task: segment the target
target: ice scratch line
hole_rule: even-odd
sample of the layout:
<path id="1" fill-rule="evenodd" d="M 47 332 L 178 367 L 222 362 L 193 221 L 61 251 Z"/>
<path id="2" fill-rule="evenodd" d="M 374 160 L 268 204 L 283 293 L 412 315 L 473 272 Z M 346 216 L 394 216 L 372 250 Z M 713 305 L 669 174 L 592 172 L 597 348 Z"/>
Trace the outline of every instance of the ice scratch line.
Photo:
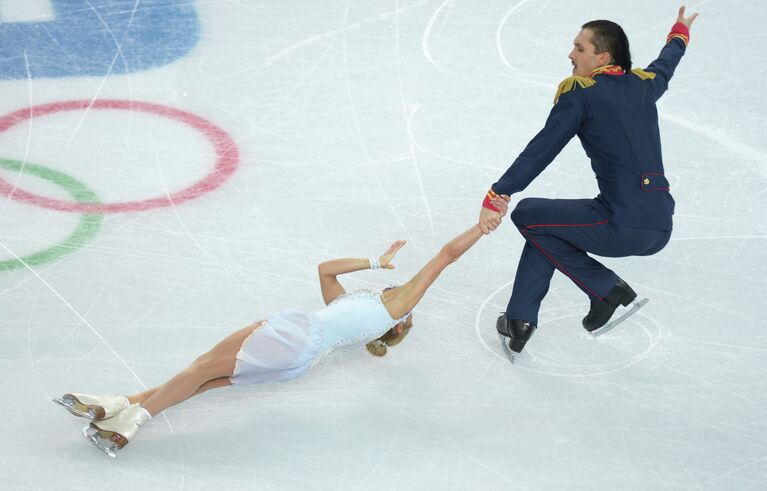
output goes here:
<path id="1" fill-rule="evenodd" d="M 708 428 L 712 430 L 724 432 L 728 434 L 750 443 L 754 443 L 754 438 L 749 435 L 744 435 L 737 432 L 738 428 L 727 427 L 713 422 L 708 418 L 697 417 L 675 406 L 658 401 L 647 402 L 647 398 L 643 396 L 629 386 L 621 385 L 607 381 L 607 384 L 629 392 L 632 397 L 628 397 L 615 390 L 603 389 L 592 383 L 584 383 L 579 380 L 576 382 L 586 390 L 594 392 L 622 402 L 626 402 L 649 411 L 657 411 L 670 416 L 675 416 L 686 420 L 693 418 L 694 422 L 704 428 Z"/>
<path id="2" fill-rule="evenodd" d="M 511 15 L 513 13 L 534 0 L 521 0 L 508 11 L 501 21 L 496 31 L 496 44 L 499 55 L 503 64 L 510 69 L 520 73 L 525 73 L 512 65 L 511 65 L 505 55 L 501 42 L 501 33 L 505 24 Z M 551 84 L 540 82 L 528 78 L 519 80 L 534 85 L 549 88 L 551 88 Z"/>
<path id="3" fill-rule="evenodd" d="M 475 330 L 477 337 L 481 343 L 487 350 L 489 352 L 507 364 L 508 360 L 507 358 L 488 346 L 481 334 L 479 326 L 480 324 L 480 317 L 486 306 L 493 297 L 513 284 L 513 280 L 503 284 L 500 286 L 488 296 L 485 299 L 477 310 L 475 318 Z"/>
<path id="4" fill-rule="evenodd" d="M 400 92 L 400 96 L 403 113 L 405 120 L 411 157 L 413 161 L 416 176 L 418 181 L 421 194 L 426 210 L 427 218 L 429 222 L 431 234 L 434 234 L 434 224 L 432 219 L 431 212 L 425 191 L 421 174 L 419 169 L 418 162 L 414 146 L 414 141 L 411 124 L 413 116 L 420 107 L 416 104 L 408 116 L 406 113 L 407 109 L 404 92 L 404 86 L 402 76 L 400 58 L 400 53 L 399 32 L 400 28 L 399 21 L 399 16 L 395 16 L 395 53 L 396 63 Z M 399 11 L 399 3 L 397 0 L 395 4 L 397 11 Z"/>
<path id="5" fill-rule="evenodd" d="M 276 61 L 286 56 L 295 50 L 303 46 L 314 43 L 319 40 L 337 35 L 337 34 L 355 30 L 359 28 L 361 24 L 359 22 L 342 28 L 329 31 L 328 32 L 313 36 L 294 44 L 284 49 L 272 56 L 262 63 L 263 66 L 271 66 Z M 327 46 L 330 48 L 331 44 Z"/>
<path id="6" fill-rule="evenodd" d="M 767 178 L 767 153 L 761 150 L 746 144 L 729 135 L 708 126 L 698 123 L 664 112 L 659 112 L 659 117 L 664 120 L 671 122 L 705 137 L 713 140 L 725 147 L 734 153 L 746 159 L 755 163 L 755 167 L 762 177 Z"/>
<path id="7" fill-rule="evenodd" d="M 419 255 L 423 255 L 412 236 L 409 232 L 407 227 L 394 206 L 384 188 L 374 166 L 364 139 L 359 121 L 352 94 L 348 63 L 347 44 L 346 36 L 344 34 L 343 41 L 343 49 L 345 73 L 347 93 L 354 122 L 357 133 L 365 158 L 375 179 L 378 188 L 384 200 L 390 209 L 394 217 L 402 228 L 410 244 Z M 348 16 L 348 2 L 345 15 Z"/>
<path id="8" fill-rule="evenodd" d="M 0 214 L 4 213 L 5 209 L 11 200 L 14 192 L 17 188 L 25 167 L 30 150 L 34 111 L 31 74 L 27 52 L 25 49 L 24 54 L 25 66 L 27 74 L 28 100 L 29 102 L 29 121 L 25 146 L 24 155 L 21 160 L 22 166 L 18 173 L 14 182 L 10 193 L 6 196 Z"/>
<path id="9" fill-rule="evenodd" d="M 675 23 L 676 16 L 670 16 L 665 19 L 644 30 L 637 33 L 633 36 L 639 37 L 656 30 L 663 28 L 667 29 Z M 705 0 L 701 2 L 696 3 L 694 7 L 688 3 L 688 8 L 687 12 L 695 12 L 699 11 L 700 7 L 708 3 L 711 0 Z M 661 39 L 665 39 L 666 32 L 661 32 L 659 38 Z"/>
<path id="10" fill-rule="evenodd" d="M 370 470 L 356 485 L 352 490 L 355 491 L 361 487 L 370 477 L 376 473 L 384 461 L 393 450 L 402 425 L 402 415 L 404 411 L 401 410 L 397 422 L 397 426 L 392 430 L 387 429 L 387 433 L 389 436 L 389 442 L 385 450 L 379 454 L 374 465 Z"/>
<path id="11" fill-rule="evenodd" d="M 709 302 L 700 301 L 695 299 L 686 297 L 651 286 L 644 284 L 638 283 L 634 281 L 632 284 L 639 287 L 656 291 L 666 296 L 676 298 L 699 305 L 708 309 L 712 309 L 722 312 L 732 313 L 732 314 L 754 320 L 760 321 L 763 319 L 757 319 L 744 313 L 743 312 L 725 308 L 721 306 L 717 306 L 713 305 Z"/>
<path id="12" fill-rule="evenodd" d="M 43 489 L 39 487 L 34 481 L 24 474 L 21 473 L 17 468 L 17 467 L 12 466 L 6 462 L 6 461 L 1 458 L 0 459 L 0 463 L 7 467 L 13 472 L 30 482 L 32 486 L 36 489 L 40 490 Z M 5 480 L 7 483 L 7 477 Z"/>
<path id="13" fill-rule="evenodd" d="M 496 44 L 499 55 L 503 64 L 510 69 L 514 71 L 519 71 L 517 68 L 510 64 L 508 60 L 505 55 L 501 42 L 501 33 L 505 24 L 512 13 L 516 11 L 526 4 L 532 0 L 521 0 L 508 11 L 500 22 L 498 27 L 496 31 Z"/>
<path id="14" fill-rule="evenodd" d="M 253 129 L 246 132 L 241 137 L 236 139 L 235 142 L 238 143 L 245 140 L 246 136 L 249 136 L 254 133 L 258 133 L 257 129 L 261 123 L 271 116 L 277 109 L 281 108 L 283 103 L 290 100 L 290 99 L 296 91 L 304 86 L 309 78 L 313 75 L 315 70 L 325 59 L 333 47 L 333 44 L 328 44 L 323 52 L 301 77 L 297 84 L 293 85 L 279 100 L 274 101 L 270 110 L 261 115 L 253 124 Z"/>
<path id="15" fill-rule="evenodd" d="M 407 415 L 411 420 L 425 428 L 433 435 L 456 451 L 463 455 L 476 464 L 508 483 L 520 489 L 527 489 L 495 469 L 486 464 L 443 436 L 442 437 L 441 431 L 433 429 L 429 424 L 421 420 L 414 414 L 402 403 L 395 401 L 390 398 L 388 393 L 380 391 L 376 391 L 381 397 L 391 404 L 399 409 L 401 413 Z M 392 439 L 392 444 L 394 443 Z"/>
<path id="16" fill-rule="evenodd" d="M 698 377 L 694 375 L 681 370 L 659 360 L 652 360 L 656 363 L 667 368 L 672 371 L 685 376 L 700 383 L 717 389 L 739 399 L 750 403 L 762 409 L 767 409 L 767 406 L 757 401 L 753 400 L 748 397 L 731 390 L 726 387 L 710 381 L 702 377 Z"/>
<path id="17" fill-rule="evenodd" d="M 132 9 L 130 17 L 126 26 L 122 41 L 118 42 L 109 26 L 91 3 L 87 0 L 85 0 L 87 4 L 97 17 L 114 42 L 116 47 L 116 51 L 111 62 L 94 95 L 91 100 L 91 104 L 86 108 L 84 113 L 74 130 L 74 131 L 65 146 L 69 146 L 79 132 L 82 125 L 90 112 L 92 105 L 98 97 L 111 73 L 118 58 L 122 58 L 127 68 L 127 62 L 122 51 L 122 44 L 127 36 L 136 12 L 141 0 L 136 0 Z M 130 84 L 130 77 L 128 77 L 129 83 L 129 93 L 132 93 L 132 87 Z"/>
<path id="18" fill-rule="evenodd" d="M 238 137 L 232 139 L 236 144 L 240 144 L 245 141 L 253 134 L 263 134 L 263 130 L 258 126 L 273 114 L 277 109 L 281 108 L 283 103 L 289 100 L 298 89 L 303 87 L 308 79 L 313 74 L 315 70 L 324 60 L 332 48 L 333 44 L 328 44 L 323 52 L 315 62 L 304 73 L 298 83 L 294 85 L 281 97 L 273 102 L 270 109 L 259 116 L 257 120 L 251 124 L 251 128 L 240 132 Z M 269 126 L 273 128 L 276 123 Z"/>
<path id="19" fill-rule="evenodd" d="M 20 262 L 42 283 L 57 297 L 82 321 L 108 350 L 123 364 L 146 391 L 146 387 L 139 377 L 126 362 L 111 346 L 91 324 L 53 287 L 32 268 L 4 244 L 0 242 L 0 246 Z"/>
<path id="20" fill-rule="evenodd" d="M 407 131 L 410 147 L 411 157 L 414 164 L 415 173 L 418 182 L 421 195 L 426 211 L 427 216 L 430 226 L 431 233 L 434 234 L 434 225 L 429 203 L 426 194 L 422 177 L 420 172 L 417 155 L 416 154 L 415 143 L 412 131 L 412 120 L 420 105 L 415 105 L 406 120 Z M 405 110 L 404 93 L 402 89 L 402 85 L 400 82 L 403 111 Z"/>
<path id="21" fill-rule="evenodd" d="M 120 331 L 116 336 L 122 336 L 131 330 L 148 315 L 157 308 L 168 295 L 172 291 L 175 289 L 179 282 L 179 280 L 172 284 L 170 288 L 166 290 L 164 294 L 142 315 L 125 328 Z M 89 356 L 99 348 L 94 348 L 71 362 L 66 369 L 68 371 L 81 361 Z"/>
<path id="22" fill-rule="evenodd" d="M 551 376 L 570 378 L 586 378 L 603 375 L 619 371 L 634 365 L 645 359 L 659 342 L 661 338 L 661 328 L 656 321 L 640 313 L 639 315 L 646 318 L 655 325 L 658 335 L 654 337 L 646 328 L 643 328 L 648 335 L 650 340 L 648 348 L 642 353 L 638 353 L 629 352 L 635 356 L 627 361 L 621 361 L 622 365 L 615 367 L 606 367 L 600 371 L 589 373 L 561 373 L 540 371 L 528 366 L 519 365 L 520 368 L 533 372 Z M 500 354 L 486 343 L 480 331 L 480 318 L 486 306 L 492 298 L 504 289 L 512 285 L 514 280 L 512 280 L 503 284 L 488 296 L 482 303 L 478 309 L 475 318 L 475 333 L 481 344 L 494 356 L 498 358 L 508 365 L 508 360 L 505 356 Z M 570 314 L 557 318 L 551 320 L 553 321 L 564 318 L 569 318 Z M 554 311 L 569 307 L 559 307 L 550 311 Z M 613 348 L 627 352 L 617 347 Z M 531 352 L 530 355 L 535 358 Z"/>
<path id="23" fill-rule="evenodd" d="M 122 229 L 132 224 L 142 216 L 141 214 L 136 214 L 135 216 L 122 225 L 114 229 L 114 231 L 102 232 L 100 236 L 93 239 L 89 244 L 89 248 L 92 248 L 97 242 L 104 242 L 106 238 L 110 238 L 114 233 L 122 231 Z M 17 283 L 11 285 L 4 290 L 0 291 L 0 297 L 7 294 L 13 290 L 22 286 L 33 279 L 32 275 L 22 279 Z M 58 263 L 54 262 L 46 265 L 38 269 L 44 272 L 53 267 Z"/>
<path id="24" fill-rule="evenodd" d="M 740 470 L 761 462 L 767 460 L 767 456 L 755 460 L 741 465 L 731 470 L 717 476 L 699 485 L 699 489 L 706 485 L 712 482 L 720 479 L 724 477 L 732 474 Z"/>
<path id="25" fill-rule="evenodd" d="M 699 340 L 694 338 L 689 338 L 685 339 L 685 343 L 694 343 L 701 344 L 705 346 L 717 347 L 712 349 L 712 351 L 718 352 L 720 348 L 729 348 L 742 350 L 746 351 L 750 351 L 767 352 L 767 348 L 761 348 L 752 346 L 738 345 L 723 343 L 712 342 Z"/>
<path id="26" fill-rule="evenodd" d="M 186 234 L 195 246 L 214 262 L 213 263 L 235 280 L 240 286 L 247 293 L 266 310 L 266 306 L 261 299 L 257 296 L 244 284 L 240 278 L 230 271 L 230 269 L 200 244 L 196 237 L 190 231 L 183 220 L 178 213 L 177 207 L 173 202 L 172 197 L 159 165 L 159 157 L 155 154 L 155 159 L 157 166 L 159 176 L 162 181 L 163 187 L 166 194 L 171 203 L 171 209 L 174 215 Z"/>
<path id="27" fill-rule="evenodd" d="M 665 446 L 674 456 L 677 462 L 677 465 L 683 468 L 685 472 L 688 477 L 695 485 L 699 485 L 699 483 L 682 459 L 681 459 L 676 451 L 671 444 L 666 443 Z"/>
<path id="28" fill-rule="evenodd" d="M 334 29 L 308 38 L 298 42 L 280 51 L 274 55 L 270 56 L 267 60 L 262 63 L 262 66 L 270 66 L 276 61 L 286 56 L 295 50 L 303 46 L 311 44 L 323 39 L 334 36 L 338 34 L 349 32 L 360 28 L 363 24 L 372 22 L 378 20 L 383 20 L 392 15 L 397 15 L 402 11 L 396 10 L 392 12 L 385 13 L 375 17 L 366 18 L 361 21 L 338 29 Z M 423 1 L 407 7 L 401 10 L 403 11 L 414 8 L 424 3 Z M 348 11 L 346 17 L 348 20 Z"/>
<path id="29" fill-rule="evenodd" d="M 421 146 L 413 135 L 413 144 L 418 151 L 433 157 L 459 164 L 482 169 L 492 170 L 494 172 L 501 172 L 503 169 L 499 167 L 481 164 L 476 163 L 445 156 L 441 154 L 431 151 L 426 147 Z M 463 141 L 463 142 L 479 138 L 479 136 L 472 137 L 450 142 L 448 143 L 455 143 Z M 475 198 L 467 198 L 475 201 Z"/>
<path id="30" fill-rule="evenodd" d="M 424 55 L 431 64 L 438 67 L 431 54 L 429 46 L 429 40 L 431 32 L 433 25 L 442 9 L 452 0 L 445 0 L 437 9 L 434 13 L 429 21 L 422 38 L 422 50 Z"/>

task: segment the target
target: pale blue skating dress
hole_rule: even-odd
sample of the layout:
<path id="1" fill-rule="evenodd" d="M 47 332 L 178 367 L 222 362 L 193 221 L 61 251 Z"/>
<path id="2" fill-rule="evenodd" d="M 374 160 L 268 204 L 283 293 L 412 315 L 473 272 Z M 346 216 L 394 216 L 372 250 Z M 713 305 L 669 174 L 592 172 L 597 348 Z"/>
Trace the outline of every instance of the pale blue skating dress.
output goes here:
<path id="1" fill-rule="evenodd" d="M 246 338 L 238 354 L 234 372 L 230 379 L 233 384 L 244 385 L 291 379 L 301 375 L 323 356 L 342 346 L 368 342 L 379 337 L 398 323 L 405 320 L 407 315 L 400 319 L 393 319 L 384 306 L 381 297 L 382 291 L 358 290 L 341 295 L 321 310 L 309 313 L 295 309 L 288 309 L 269 316 L 264 323 Z"/>

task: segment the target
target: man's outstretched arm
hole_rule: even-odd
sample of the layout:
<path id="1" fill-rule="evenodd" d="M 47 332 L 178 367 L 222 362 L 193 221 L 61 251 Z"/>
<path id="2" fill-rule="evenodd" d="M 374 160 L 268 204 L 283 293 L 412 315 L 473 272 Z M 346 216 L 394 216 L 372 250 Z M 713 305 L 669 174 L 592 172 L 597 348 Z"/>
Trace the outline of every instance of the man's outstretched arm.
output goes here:
<path id="1" fill-rule="evenodd" d="M 673 75 L 676 68 L 685 52 L 690 39 L 690 27 L 699 14 L 696 13 L 688 17 L 684 17 L 685 10 L 685 6 L 681 6 L 679 10 L 677 19 L 668 36 L 666 44 L 661 51 L 660 55 L 647 67 L 645 71 L 655 74 L 655 78 L 651 81 L 655 86 L 655 100 L 659 99 L 668 88 L 668 84 Z"/>

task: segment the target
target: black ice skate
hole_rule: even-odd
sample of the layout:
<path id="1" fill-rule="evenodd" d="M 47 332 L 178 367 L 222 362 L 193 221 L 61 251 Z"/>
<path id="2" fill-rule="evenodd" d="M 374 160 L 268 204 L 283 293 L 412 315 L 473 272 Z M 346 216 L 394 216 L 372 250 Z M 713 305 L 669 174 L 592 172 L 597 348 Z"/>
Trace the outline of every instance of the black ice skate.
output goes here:
<path id="1" fill-rule="evenodd" d="M 497 320 L 496 328 L 500 336 L 505 350 L 510 350 L 516 353 L 520 353 L 523 349 L 527 341 L 529 340 L 536 328 L 536 325 L 524 320 L 511 319 L 507 319 L 504 313 Z M 507 352 L 511 362 L 514 362 L 513 353 Z"/>
<path id="2" fill-rule="evenodd" d="M 584 328 L 591 333 L 596 336 L 603 334 L 611 329 L 632 315 L 650 300 L 644 299 L 634 302 L 637 295 L 631 287 L 620 279 L 603 300 L 591 300 L 591 307 L 589 312 L 583 319 L 582 323 Z M 628 306 L 633 303 L 632 308 L 613 321 L 609 322 L 616 309 L 620 306 Z"/>

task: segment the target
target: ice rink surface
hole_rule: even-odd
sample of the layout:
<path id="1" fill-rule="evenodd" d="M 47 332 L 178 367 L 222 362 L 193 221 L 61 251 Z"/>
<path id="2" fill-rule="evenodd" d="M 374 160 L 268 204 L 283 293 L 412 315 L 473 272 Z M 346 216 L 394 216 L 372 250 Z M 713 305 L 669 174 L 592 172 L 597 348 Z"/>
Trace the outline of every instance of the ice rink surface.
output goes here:
<path id="1" fill-rule="evenodd" d="M 446 271 L 415 310 L 415 330 L 380 360 L 359 348 L 334 353 L 302 378 L 284 383 L 211 391 L 152 420 L 115 461 L 98 452 L 78 433 L 84 424 L 49 401 L 65 392 L 132 393 L 161 383 L 232 331 L 289 306 L 310 310 L 322 307 L 315 266 L 327 258 L 380 255 L 397 238 L 410 242 L 396 258 L 394 272 L 357 272 L 341 279 L 347 288 L 377 288 L 406 281 L 446 242 L 475 222 L 483 195 L 544 123 L 558 83 L 572 71 L 567 56 L 581 23 L 602 17 L 622 23 L 632 44 L 635 67 L 645 67 L 659 54 L 679 4 L 666 1 L 320 1 L 0 0 L 0 396 L 0 487 L 7 489 L 486 490 L 533 489 L 764 489 L 767 485 L 767 224 L 767 128 L 764 78 L 767 8 L 758 2 L 695 2 L 687 10 L 702 14 L 693 26 L 690 45 L 659 107 L 665 166 L 677 204 L 672 242 L 656 256 L 603 260 L 651 302 L 624 326 L 594 340 L 579 326 L 589 301 L 567 278 L 557 273 L 541 313 L 539 330 L 515 365 L 506 361 L 495 333 L 494 320 L 506 305 L 523 240 L 508 220 Z M 598 190 L 581 144 L 574 140 L 530 187 L 515 197 L 589 198 Z"/>

